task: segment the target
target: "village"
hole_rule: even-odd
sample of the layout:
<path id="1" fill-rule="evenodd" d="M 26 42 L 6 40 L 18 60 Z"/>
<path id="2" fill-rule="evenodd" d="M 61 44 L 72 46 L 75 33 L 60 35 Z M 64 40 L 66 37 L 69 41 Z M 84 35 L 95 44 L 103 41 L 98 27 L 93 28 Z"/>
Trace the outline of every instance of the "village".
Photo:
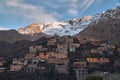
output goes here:
<path id="1" fill-rule="evenodd" d="M 119 80 L 120 78 L 120 46 L 109 44 L 108 45 L 106 41 L 102 41 L 97 39 L 92 39 L 86 40 L 88 39 L 82 39 L 79 37 L 64 36 L 62 37 L 54 36 L 45 41 L 41 41 L 40 44 L 32 46 L 29 47 L 29 53 L 25 53 L 24 57 L 15 58 L 15 57 L 10 61 L 12 62 L 7 62 L 6 59 L 2 58 L 0 58 L 0 74 L 9 73 L 13 72 L 17 74 L 22 73 L 39 73 L 43 74 L 46 73 L 50 73 L 49 77 L 53 77 L 51 80 L 93 80 L 93 79 L 98 80 Z M 51 75 L 53 72 L 57 74 L 61 75 L 65 78 L 63 79 L 62 77 L 58 79 L 53 76 L 55 75 Z M 36 80 L 50 80 L 50 79 L 51 78 L 48 79 L 42 78 L 41 75 L 38 75 Z M 5 80 L 5 79 L 8 80 L 6 78 L 2 78 Z M 14 76 L 13 79 L 11 80 L 14 80 Z"/>

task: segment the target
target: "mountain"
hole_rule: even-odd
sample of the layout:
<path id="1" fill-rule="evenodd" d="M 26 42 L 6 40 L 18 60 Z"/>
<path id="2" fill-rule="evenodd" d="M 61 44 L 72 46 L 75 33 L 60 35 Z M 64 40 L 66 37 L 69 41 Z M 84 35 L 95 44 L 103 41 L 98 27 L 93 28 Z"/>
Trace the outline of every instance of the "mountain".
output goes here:
<path id="1" fill-rule="evenodd" d="M 18 57 L 22 56 L 26 53 L 28 53 L 29 49 L 30 44 L 31 46 L 31 42 L 27 40 L 19 40 L 21 41 L 17 41 L 13 43 L 10 43 L 6 41 L 0 41 L 0 56 L 5 57 Z M 19 53 L 21 54 L 18 54 Z"/>
<path id="2" fill-rule="evenodd" d="M 9 28 L 0 27 L 0 31 L 5 30 L 9 30 Z"/>
<path id="3" fill-rule="evenodd" d="M 26 40 L 34 41 L 37 40 L 43 36 L 47 37 L 51 37 L 50 36 L 42 33 L 36 33 L 32 35 L 24 34 L 17 33 L 19 32 L 15 30 L 1 30 L 0 33 L 0 41 L 3 41 L 8 42 L 13 44 L 14 43 L 17 41 Z M 1 45 L 1 44 L 0 43 L 0 45 Z"/>
<path id="4" fill-rule="evenodd" d="M 29 25 L 24 28 L 21 28 L 17 30 L 19 31 L 13 30 L 4 30 L 0 31 L 0 56 L 5 56 L 10 55 L 11 57 L 18 56 L 22 56 L 26 53 L 28 53 L 29 46 L 42 44 L 48 40 L 51 36 L 56 35 L 62 36 L 64 35 L 68 35 L 76 37 L 80 37 L 83 39 L 98 39 L 108 41 L 109 43 L 120 44 L 120 6 L 117 7 L 113 9 L 106 10 L 105 12 L 98 14 L 94 16 L 86 16 L 80 19 L 73 19 L 68 21 L 64 21 L 48 23 L 43 23 L 39 24 L 35 23 Z M 18 54 L 19 53 L 21 54 Z"/>
<path id="5" fill-rule="evenodd" d="M 80 19 L 75 18 L 71 20 L 67 21 L 52 22 L 48 23 L 44 23 L 38 24 L 34 23 L 25 27 L 26 28 L 22 28 L 18 29 L 18 32 L 22 34 L 31 34 L 29 35 L 33 34 L 32 35 L 36 33 L 43 33 L 47 35 L 52 35 L 50 36 L 57 35 L 61 36 L 68 35 L 72 36 L 76 34 L 77 34 L 85 28 L 92 22 L 96 20 L 99 16 L 92 16 L 94 17 L 90 16 L 86 16 Z"/>
<path id="6" fill-rule="evenodd" d="M 115 7 L 117 8 L 111 9 L 110 9 L 106 11 L 103 13 L 99 14 L 99 19 L 98 19 L 95 21 L 89 24 L 87 28 L 86 28 L 77 35 L 78 36 L 85 39 L 92 39 L 90 38 L 104 40 L 110 43 L 119 44 L 120 42 L 120 6 Z"/>
<path id="7" fill-rule="evenodd" d="M 49 37 L 55 35 L 63 36 L 67 35 L 74 36 L 78 36 L 84 39 L 89 39 L 93 38 L 94 39 L 98 39 L 105 40 L 112 43 L 119 43 L 120 41 L 120 36 L 119 38 L 120 32 L 120 6 L 117 6 L 117 7 L 113 9 L 109 9 L 102 13 L 100 13 L 94 16 L 86 16 L 82 18 L 79 19 L 75 18 L 68 21 L 61 21 L 55 22 L 43 23 L 39 24 L 35 23 L 29 25 L 25 27 L 21 28 L 18 29 L 18 32 L 14 30 L 2 31 L 0 31 L 0 41 L 7 41 L 12 43 L 16 41 L 23 40 L 29 40 L 33 41 L 37 40 L 41 37 L 44 36 Z"/>
<path id="8" fill-rule="evenodd" d="M 23 34 L 25 35 L 23 35 L 19 33 L 15 30 L 4 30 L 0 31 L 0 41 L 5 41 L 10 43 L 14 43 L 16 41 L 25 40 L 29 40 L 30 38 L 30 36 Z"/>
<path id="9" fill-rule="evenodd" d="M 20 28 L 19 27 L 18 32 L 22 34 L 26 34 L 33 35 L 35 33 L 41 33 L 42 32 L 40 28 L 40 25 L 36 24 L 38 23 L 34 23 L 32 24 L 31 24 L 27 26 L 24 28 Z"/>

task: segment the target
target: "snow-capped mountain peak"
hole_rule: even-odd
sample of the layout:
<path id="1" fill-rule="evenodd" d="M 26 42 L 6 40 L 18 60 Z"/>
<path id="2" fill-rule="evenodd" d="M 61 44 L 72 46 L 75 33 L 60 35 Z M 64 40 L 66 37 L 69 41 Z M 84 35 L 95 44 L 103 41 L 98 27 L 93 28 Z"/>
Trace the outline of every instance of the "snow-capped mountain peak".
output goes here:
<path id="1" fill-rule="evenodd" d="M 47 23 L 37 24 L 32 24 L 24 28 L 21 28 L 17 31 L 20 33 L 25 34 L 29 34 L 40 33 L 41 32 L 46 34 L 49 35 L 54 36 L 52 35 L 57 35 L 61 36 L 68 35 L 72 36 L 78 33 L 88 26 L 91 22 L 95 21 L 95 17 L 90 16 L 86 16 L 80 19 L 74 18 L 68 21 L 64 21 L 54 22 Z M 34 29 L 38 29 L 39 30 L 34 30 Z M 35 32 L 36 31 L 38 32 Z"/>
<path id="2" fill-rule="evenodd" d="M 104 20 L 108 20 L 115 19 L 119 20 L 120 18 L 120 6 L 117 6 L 117 7 L 113 9 L 109 9 L 105 11 L 94 16 L 86 16 L 82 18 L 79 19 L 75 18 L 68 21 L 63 21 L 53 22 L 47 23 L 35 24 L 35 23 L 28 26 L 27 27 L 18 29 L 18 32 L 22 34 L 28 34 L 41 33 L 45 33 L 45 34 L 53 36 L 53 35 L 57 35 L 61 36 L 68 35 L 73 36 L 79 33 L 85 29 L 86 28 L 92 23 L 93 23 L 97 24 L 99 21 Z"/>

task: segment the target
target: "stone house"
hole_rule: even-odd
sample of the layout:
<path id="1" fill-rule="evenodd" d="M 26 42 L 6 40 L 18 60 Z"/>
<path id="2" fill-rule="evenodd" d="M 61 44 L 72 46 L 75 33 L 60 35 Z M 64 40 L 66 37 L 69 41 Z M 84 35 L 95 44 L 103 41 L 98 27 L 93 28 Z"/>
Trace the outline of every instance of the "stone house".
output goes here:
<path id="1" fill-rule="evenodd" d="M 52 64 L 63 63 L 69 63 L 69 60 L 67 59 L 58 59 L 54 58 L 56 59 L 51 58 L 53 59 L 48 59 L 47 62 L 48 64 Z"/>
<path id="2" fill-rule="evenodd" d="M 85 44 L 90 41 L 86 39 L 78 39 L 80 44 Z"/>
<path id="3" fill-rule="evenodd" d="M 77 80 L 85 80 L 87 78 L 88 74 L 88 69 L 81 68 L 79 69 L 75 69 L 76 76 Z"/>
<path id="4" fill-rule="evenodd" d="M 113 61 L 113 66 L 116 71 L 120 71 L 120 60 L 118 59 L 117 59 Z"/>
<path id="5" fill-rule="evenodd" d="M 109 63 L 110 61 L 110 59 L 108 58 L 87 58 L 88 63 Z"/>
<path id="6" fill-rule="evenodd" d="M 90 72 L 89 76 L 97 76 L 102 77 L 107 73 L 109 72 L 107 72 L 95 71 L 91 73 Z"/>
<path id="7" fill-rule="evenodd" d="M 105 46 L 109 49 L 115 49 L 117 47 L 114 45 L 107 45 Z"/>
<path id="8" fill-rule="evenodd" d="M 90 42 L 92 45 L 97 46 L 101 45 L 101 41 L 97 39 L 91 39 Z"/>
<path id="9" fill-rule="evenodd" d="M 4 65 L 4 61 L 1 60 L 0 62 L 0 66 L 3 66 Z"/>
<path id="10" fill-rule="evenodd" d="M 71 45 L 70 47 L 69 45 L 69 52 L 75 52 L 76 51 L 76 47 Z"/>
<path id="11" fill-rule="evenodd" d="M 5 67 L 0 67 L 0 72 L 4 72 L 6 69 Z"/>
<path id="12" fill-rule="evenodd" d="M 14 58 L 13 57 L 13 61 L 12 64 L 15 65 L 27 65 L 28 61 L 23 58 L 18 58 L 20 59 Z"/>
<path id="13" fill-rule="evenodd" d="M 62 73 L 67 74 L 68 72 L 68 63 L 56 63 L 55 66 L 55 70 L 56 70 L 60 73 Z"/>
<path id="14" fill-rule="evenodd" d="M 37 51 L 39 52 L 47 52 L 48 50 L 48 48 L 42 48 Z"/>
<path id="15" fill-rule="evenodd" d="M 55 70 L 59 72 L 59 73 L 63 73 L 67 74 L 68 72 L 68 66 L 69 60 L 67 59 L 50 59 L 46 61 L 48 62 L 46 63 L 50 64 L 54 64 L 55 66 Z"/>
<path id="16" fill-rule="evenodd" d="M 53 58 L 60 59 L 64 59 L 68 58 L 68 54 L 62 53 L 51 52 L 47 53 L 49 54 L 49 58 Z"/>
<path id="17" fill-rule="evenodd" d="M 19 71 L 23 69 L 24 65 L 10 65 L 10 71 Z"/>
<path id="18" fill-rule="evenodd" d="M 77 47 L 78 49 L 80 46 L 80 44 L 78 43 L 73 43 L 69 45 L 69 52 L 75 52 Z"/>
<path id="19" fill-rule="evenodd" d="M 41 46 L 30 46 L 29 49 L 30 54 L 31 53 L 35 53 L 43 47 Z"/>
<path id="20" fill-rule="evenodd" d="M 106 74 L 103 76 L 103 80 L 120 80 L 120 73 L 110 73 Z"/>
<path id="21" fill-rule="evenodd" d="M 96 68 L 100 67 L 100 65 L 109 63 L 110 61 L 110 59 L 108 58 L 87 58 L 88 66 L 92 68 Z"/>
<path id="22" fill-rule="evenodd" d="M 47 51 L 47 48 L 43 48 L 42 46 L 30 46 L 29 48 L 29 52 L 32 53 L 37 53 L 45 51 Z"/>
<path id="23" fill-rule="evenodd" d="M 117 49 L 117 50 L 119 53 L 120 55 L 120 48 Z"/>
<path id="24" fill-rule="evenodd" d="M 102 51 L 102 52 L 108 49 L 106 48 L 108 47 L 102 46 L 97 48 L 98 51 Z"/>
<path id="25" fill-rule="evenodd" d="M 3 65 L 7 62 L 2 58 L 0 58 L 0 66 L 5 66 Z"/>
<path id="26" fill-rule="evenodd" d="M 87 66 L 87 61 L 86 61 L 83 59 L 76 59 L 74 60 L 73 61 L 73 67 L 76 68 L 86 68 Z"/>
<path id="27" fill-rule="evenodd" d="M 59 44 L 58 42 L 56 52 L 61 53 L 68 53 L 68 45 L 66 44 Z"/>
<path id="28" fill-rule="evenodd" d="M 94 71 L 96 72 L 91 72 L 93 73 L 89 74 L 89 76 L 92 76 L 95 77 L 93 76 L 102 77 L 102 80 L 120 80 L 120 73 L 112 73 L 106 72 Z"/>
<path id="29" fill-rule="evenodd" d="M 66 37 L 65 40 L 66 43 L 71 44 L 73 43 L 73 38 Z"/>
<path id="30" fill-rule="evenodd" d="M 80 43 L 73 43 L 69 45 L 72 46 L 76 46 L 74 47 L 78 48 L 80 47 Z"/>
<path id="31" fill-rule="evenodd" d="M 96 54 L 98 53 L 98 50 L 96 49 L 91 49 L 91 53 Z"/>
<path id="32" fill-rule="evenodd" d="M 39 58 L 45 60 L 47 60 L 49 58 L 49 54 L 47 53 L 39 53 Z"/>
<path id="33" fill-rule="evenodd" d="M 26 67 L 25 66 L 23 70 L 26 72 L 33 72 L 37 71 L 37 64 L 28 64 Z"/>
<path id="34" fill-rule="evenodd" d="M 25 55 L 24 58 L 27 59 L 32 59 L 36 57 L 36 54 L 31 54 L 29 53 Z"/>
<path id="35" fill-rule="evenodd" d="M 50 39 L 47 43 L 48 46 L 52 46 L 56 45 L 57 40 L 55 39 Z"/>
<path id="36" fill-rule="evenodd" d="M 57 39 L 59 43 L 62 42 L 64 42 L 65 41 L 63 37 L 60 37 Z"/>

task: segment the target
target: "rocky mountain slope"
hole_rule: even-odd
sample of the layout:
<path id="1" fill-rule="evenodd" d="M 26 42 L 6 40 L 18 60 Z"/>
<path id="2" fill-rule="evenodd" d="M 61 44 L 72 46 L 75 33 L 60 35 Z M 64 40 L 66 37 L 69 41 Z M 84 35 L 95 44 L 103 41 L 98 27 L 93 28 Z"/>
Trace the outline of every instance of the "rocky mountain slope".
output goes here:
<path id="1" fill-rule="evenodd" d="M 0 32 L 0 41 L 5 41 L 10 43 L 14 43 L 16 41 L 25 40 L 29 40 L 30 38 L 31 37 L 27 35 L 23 35 L 19 33 L 15 30 L 3 30 L 1 31 Z"/>
<path id="2" fill-rule="evenodd" d="M 104 12 L 105 13 L 98 14 L 100 15 L 99 19 L 95 21 L 88 25 L 88 27 L 79 33 L 77 36 L 80 36 L 82 38 L 88 39 L 92 38 L 97 39 L 105 40 L 111 43 L 118 44 L 120 43 L 120 6 L 119 6 L 114 9 L 110 9 Z"/>
<path id="3" fill-rule="evenodd" d="M 41 33 L 41 32 L 45 34 L 53 36 L 54 35 L 64 36 L 65 35 L 69 35 L 73 36 L 73 35 L 77 34 L 85 28 L 92 22 L 93 22 L 100 17 L 96 15 L 96 16 L 91 17 L 93 16 L 86 16 L 80 19 L 75 19 L 77 18 L 67 21 L 54 22 L 48 23 L 34 24 L 34 23 L 30 25 L 26 26 L 28 27 L 18 29 L 18 32 L 22 34 L 31 34 L 29 35 L 36 33 Z"/>
<path id="4" fill-rule="evenodd" d="M 64 36 L 64 35 L 77 36 L 75 35 L 82 37 L 80 38 L 92 39 L 90 38 L 99 39 L 105 40 L 112 43 L 116 43 L 116 44 L 120 42 L 120 36 L 119 38 L 120 34 L 120 6 L 117 6 L 117 7 L 113 9 L 109 9 L 102 13 L 100 13 L 94 16 L 86 16 L 82 18 L 78 19 L 75 19 L 77 18 L 67 21 L 53 22 L 49 23 L 33 24 L 26 26 L 28 27 L 18 29 L 18 32 L 22 34 L 28 34 L 32 35 L 36 33 L 43 33 L 51 36 L 55 35 Z"/>
<path id="5" fill-rule="evenodd" d="M 3 30 L 1 31 L 0 32 L 0 41 L 5 41 L 13 44 L 14 42 L 24 40 L 34 41 L 39 39 L 39 38 L 43 36 L 47 37 L 51 37 L 48 35 L 46 35 L 42 33 L 36 33 L 32 35 L 24 34 L 17 33 L 19 32 L 15 30 Z M 0 43 L 0 45 L 1 45 L 1 44 Z"/>
<path id="6" fill-rule="evenodd" d="M 29 25 L 24 28 L 22 28 L 18 29 L 18 32 L 22 34 L 30 34 L 31 35 L 35 33 L 41 33 L 42 32 L 40 28 L 40 25 L 36 24 L 38 23 L 34 23 L 30 25 Z"/>
<path id="7" fill-rule="evenodd" d="M 47 23 L 43 23 L 39 24 L 35 23 L 29 25 L 23 28 L 18 29 L 18 32 L 14 30 L 2 31 L 0 31 L 0 41 L 4 41 L 13 42 L 21 40 L 29 40 L 34 41 L 38 39 L 42 36 L 46 36 L 51 35 L 49 36 L 57 35 L 62 36 L 66 35 L 75 36 L 80 36 L 81 38 L 85 38 L 89 39 L 93 38 L 97 39 L 108 40 L 109 42 L 118 43 L 120 42 L 120 10 L 120 6 L 115 7 L 117 8 L 106 10 L 105 12 L 97 14 L 98 15 L 92 16 L 86 16 L 82 18 L 78 19 L 75 18 L 71 20 L 67 21 L 63 21 Z"/>

